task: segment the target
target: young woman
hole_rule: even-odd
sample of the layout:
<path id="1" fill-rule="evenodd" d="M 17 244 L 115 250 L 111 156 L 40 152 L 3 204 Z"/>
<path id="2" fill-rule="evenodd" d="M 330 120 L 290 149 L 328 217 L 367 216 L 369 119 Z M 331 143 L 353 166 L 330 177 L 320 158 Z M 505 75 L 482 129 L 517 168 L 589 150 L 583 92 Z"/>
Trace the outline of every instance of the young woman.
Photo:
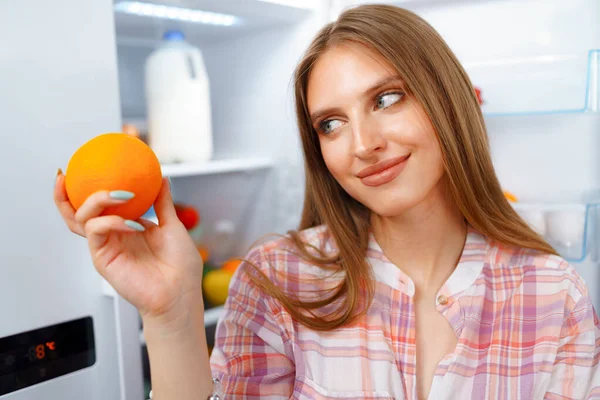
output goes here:
<path id="1" fill-rule="evenodd" d="M 391 6 L 371 5 L 349 9 L 319 32 L 295 72 L 297 115 L 306 163 L 306 195 L 300 230 L 255 247 L 234 276 L 225 309 L 216 334 L 216 345 L 209 361 L 203 324 L 202 260 L 175 213 L 166 182 L 155 205 L 160 225 L 144 221 L 125 221 L 115 216 L 99 216 L 105 207 L 127 201 L 103 191 L 95 194 L 75 213 L 65 195 L 63 174 L 59 173 L 54 197 L 70 230 L 87 238 L 96 269 L 142 314 L 148 346 L 155 399 L 197 400 L 211 396 L 214 377 L 221 382 L 225 399 L 581 399 L 600 396 L 599 324 L 585 283 L 576 271 L 518 217 L 504 196 L 493 169 L 483 117 L 470 79 L 444 41 L 428 24 L 411 12 Z"/>

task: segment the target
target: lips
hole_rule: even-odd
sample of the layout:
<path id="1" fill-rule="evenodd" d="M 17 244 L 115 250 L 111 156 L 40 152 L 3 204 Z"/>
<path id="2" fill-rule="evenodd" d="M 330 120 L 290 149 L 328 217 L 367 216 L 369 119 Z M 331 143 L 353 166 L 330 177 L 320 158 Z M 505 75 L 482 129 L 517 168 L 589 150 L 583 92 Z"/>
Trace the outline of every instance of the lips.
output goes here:
<path id="1" fill-rule="evenodd" d="M 406 162 L 410 156 L 410 154 L 404 156 L 392 158 L 378 163 L 374 165 L 361 170 L 357 175 L 366 186 L 379 186 L 389 182 L 396 178 L 404 168 Z"/>
<path id="2" fill-rule="evenodd" d="M 366 168 L 360 171 L 357 175 L 360 178 L 365 178 L 365 177 L 379 173 L 404 161 L 411 155 L 409 154 L 404 156 L 392 158 L 378 163 L 372 166 Z"/>

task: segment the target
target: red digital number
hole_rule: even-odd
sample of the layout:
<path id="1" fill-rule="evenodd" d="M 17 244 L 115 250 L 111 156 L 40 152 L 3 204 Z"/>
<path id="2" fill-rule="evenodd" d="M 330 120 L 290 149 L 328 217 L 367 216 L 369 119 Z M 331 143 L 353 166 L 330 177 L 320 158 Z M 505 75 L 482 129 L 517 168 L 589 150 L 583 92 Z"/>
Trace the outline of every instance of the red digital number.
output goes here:
<path id="1" fill-rule="evenodd" d="M 36 357 L 41 360 L 42 359 L 45 357 L 45 347 L 43 344 L 39 344 L 41 345 L 36 346 Z"/>

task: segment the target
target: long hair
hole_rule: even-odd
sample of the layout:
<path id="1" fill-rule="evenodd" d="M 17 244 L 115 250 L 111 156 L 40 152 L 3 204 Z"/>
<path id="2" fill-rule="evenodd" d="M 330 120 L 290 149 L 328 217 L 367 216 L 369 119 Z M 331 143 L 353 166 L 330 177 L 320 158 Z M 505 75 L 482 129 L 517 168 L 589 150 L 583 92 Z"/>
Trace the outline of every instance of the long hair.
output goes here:
<path id="1" fill-rule="evenodd" d="M 306 96 L 309 77 L 314 64 L 323 53 L 334 46 L 343 43 L 360 44 L 376 52 L 389 62 L 404 81 L 408 92 L 421 104 L 433 125 L 441 151 L 448 186 L 451 197 L 468 223 L 488 238 L 506 245 L 528 248 L 551 254 L 558 253 L 524 222 L 506 199 L 493 167 L 484 120 L 475 91 L 466 72 L 441 36 L 425 21 L 414 13 L 398 7 L 386 5 L 363 5 L 344 11 L 337 20 L 326 25 L 319 31 L 296 68 L 294 76 L 297 120 L 304 154 L 306 182 L 304 204 L 299 230 L 326 224 L 339 252 L 334 256 L 309 252 L 310 245 L 303 242 L 298 231 L 289 232 L 289 238 L 305 259 L 314 264 L 330 268 L 332 264 L 345 272 L 343 279 L 338 287 L 317 301 L 303 301 L 291 294 L 285 293 L 262 274 L 260 279 L 253 279 L 261 285 L 267 293 L 278 299 L 295 320 L 314 330 L 331 330 L 351 323 L 367 310 L 373 296 L 374 282 L 370 268 L 365 258 L 368 244 L 370 212 L 366 207 L 348 195 L 329 172 L 322 156 L 318 137 L 311 123 Z M 335 309 L 324 315 L 315 314 L 316 309 L 336 303 Z"/>

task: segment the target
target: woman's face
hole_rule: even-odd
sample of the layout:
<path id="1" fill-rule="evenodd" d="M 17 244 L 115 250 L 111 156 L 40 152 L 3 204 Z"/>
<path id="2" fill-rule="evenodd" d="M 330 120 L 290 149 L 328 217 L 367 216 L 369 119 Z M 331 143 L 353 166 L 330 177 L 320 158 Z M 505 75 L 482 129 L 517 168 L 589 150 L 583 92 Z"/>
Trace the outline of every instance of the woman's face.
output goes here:
<path id="1" fill-rule="evenodd" d="M 308 82 L 307 100 L 313 126 L 318 134 L 323 158 L 330 172 L 344 189 L 353 197 L 378 215 L 388 217 L 401 215 L 438 191 L 443 173 L 441 154 L 433 127 L 421 106 L 416 100 L 405 94 L 403 83 L 391 66 L 380 56 L 360 45 L 340 45 L 325 52 L 315 63 Z"/>

